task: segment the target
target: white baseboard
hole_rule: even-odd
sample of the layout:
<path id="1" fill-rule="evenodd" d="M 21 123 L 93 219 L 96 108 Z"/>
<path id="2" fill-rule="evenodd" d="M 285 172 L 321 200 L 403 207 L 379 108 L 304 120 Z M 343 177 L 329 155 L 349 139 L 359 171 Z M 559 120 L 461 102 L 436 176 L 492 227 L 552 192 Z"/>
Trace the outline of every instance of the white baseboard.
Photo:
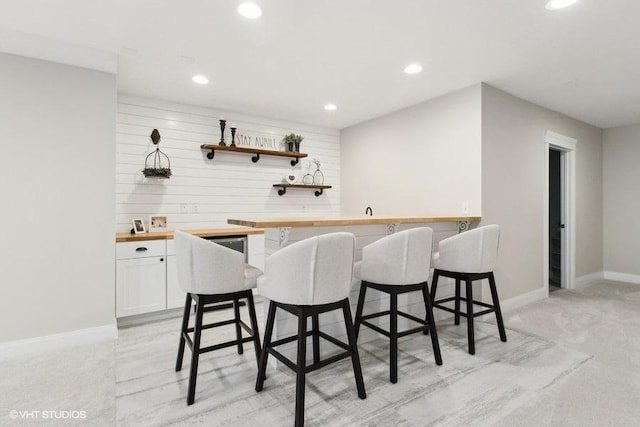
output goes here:
<path id="1" fill-rule="evenodd" d="M 18 358 L 29 357 L 49 353 L 53 351 L 74 346 L 94 343 L 112 340 L 116 339 L 118 335 L 117 327 L 115 321 L 107 325 L 38 337 L 2 343 L 0 343 L 0 361 Z"/>
<path id="2" fill-rule="evenodd" d="M 509 299 L 500 302 L 500 306 L 503 313 L 509 312 L 526 305 L 537 301 L 542 300 L 548 297 L 548 289 L 543 287 Z"/>
<path id="3" fill-rule="evenodd" d="M 576 277 L 574 284 L 576 288 L 584 287 L 594 282 L 604 280 L 605 278 L 605 271 L 600 271 L 598 272 L 592 273 L 578 277 Z"/>
<path id="4" fill-rule="evenodd" d="M 634 284 L 640 284 L 640 275 L 631 274 L 615 272 L 611 271 L 604 271 L 604 279 L 607 280 L 617 281 L 629 283 Z"/>

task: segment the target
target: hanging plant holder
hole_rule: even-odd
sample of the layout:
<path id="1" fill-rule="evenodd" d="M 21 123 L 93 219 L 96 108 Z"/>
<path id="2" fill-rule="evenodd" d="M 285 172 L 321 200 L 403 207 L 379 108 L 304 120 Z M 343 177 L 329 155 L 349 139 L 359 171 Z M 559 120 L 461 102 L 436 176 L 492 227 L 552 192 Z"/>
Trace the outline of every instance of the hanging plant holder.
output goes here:
<path id="1" fill-rule="evenodd" d="M 154 145 L 156 145 L 156 150 L 151 152 L 146 156 L 144 169 L 142 171 L 145 177 L 150 178 L 169 178 L 172 174 L 170 166 L 170 160 L 168 156 L 159 149 L 159 143 L 161 138 L 158 130 L 154 129 L 151 134 L 150 137 Z"/>

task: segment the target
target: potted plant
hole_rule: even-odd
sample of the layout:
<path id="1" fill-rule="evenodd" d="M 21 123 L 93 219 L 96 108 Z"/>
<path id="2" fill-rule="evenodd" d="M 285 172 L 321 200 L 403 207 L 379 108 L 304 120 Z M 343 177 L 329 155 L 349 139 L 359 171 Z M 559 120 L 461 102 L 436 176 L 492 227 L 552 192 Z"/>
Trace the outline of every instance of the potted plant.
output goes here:
<path id="1" fill-rule="evenodd" d="M 298 152 L 300 144 L 304 138 L 300 135 L 297 135 L 293 133 L 290 133 L 284 137 L 283 142 L 285 143 L 287 147 L 287 151 L 293 151 Z"/>

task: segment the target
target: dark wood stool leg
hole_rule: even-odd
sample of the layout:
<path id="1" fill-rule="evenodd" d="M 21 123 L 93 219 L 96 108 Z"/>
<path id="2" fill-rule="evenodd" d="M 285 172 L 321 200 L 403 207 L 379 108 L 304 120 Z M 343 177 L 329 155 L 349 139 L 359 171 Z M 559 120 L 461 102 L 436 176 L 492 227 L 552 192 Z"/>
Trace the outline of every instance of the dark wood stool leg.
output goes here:
<path id="1" fill-rule="evenodd" d="M 252 292 L 250 289 L 247 293 L 248 308 L 250 319 L 251 327 L 253 334 L 254 349 L 256 356 L 256 362 L 259 369 L 259 363 L 261 351 L 261 346 L 256 314 L 254 301 Z"/>
<path id="2" fill-rule="evenodd" d="M 259 366 L 257 379 L 255 388 L 256 392 L 262 391 L 265 378 L 268 355 L 271 344 L 271 339 L 273 330 L 276 311 L 276 305 L 273 301 L 269 301 L 269 307 L 265 331 L 264 342 L 261 351 L 259 362 Z"/>
<path id="3" fill-rule="evenodd" d="M 489 281 L 492 298 L 498 327 L 501 341 L 506 342 L 507 340 L 506 334 L 503 322 L 497 291 L 493 272 L 491 272 L 489 276 Z"/>
<path id="4" fill-rule="evenodd" d="M 397 321 L 397 294 L 393 291 L 390 295 L 390 365 L 390 383 L 397 383 L 397 344 L 398 340 Z"/>
<path id="5" fill-rule="evenodd" d="M 426 281 L 422 290 L 424 300 L 425 304 L 426 315 L 427 321 L 429 325 L 429 330 L 431 334 L 431 338 L 434 354 L 435 360 L 437 365 L 442 365 L 442 361 L 438 338 L 433 314 L 433 310 L 430 297 L 428 293 L 427 286 Z"/>
<path id="6" fill-rule="evenodd" d="M 197 307 L 196 320 L 194 330 L 194 334 L 190 372 L 188 391 L 187 404 L 192 405 L 194 401 L 196 386 L 198 363 L 200 351 L 200 346 L 202 327 L 203 319 L 204 305 L 199 297 L 197 295 L 195 299 L 197 303 Z"/>
<path id="7" fill-rule="evenodd" d="M 360 290 L 359 294 L 358 303 L 356 310 L 355 323 L 354 328 L 355 338 L 356 343 L 359 335 L 359 331 L 361 323 L 362 317 L 363 308 L 365 300 L 365 296 L 367 288 L 367 282 L 362 281 L 360 286 Z"/>
<path id="8" fill-rule="evenodd" d="M 454 321 L 455 325 L 459 325 L 460 323 L 460 293 L 461 281 L 458 277 L 455 280 L 455 293 L 454 308 L 455 312 L 454 317 Z"/>
<path id="9" fill-rule="evenodd" d="M 316 364 L 320 362 L 320 357 L 319 322 L 319 314 L 316 313 L 312 315 L 313 347 L 313 363 Z"/>
<path id="10" fill-rule="evenodd" d="M 235 322 L 236 336 L 238 342 L 237 346 L 238 348 L 237 350 L 238 354 L 243 354 L 242 333 L 242 329 L 240 323 L 239 301 L 236 297 L 233 302 Z"/>
<path id="11" fill-rule="evenodd" d="M 181 371 L 185 344 L 185 340 L 184 336 L 187 332 L 190 313 L 192 299 L 191 294 L 187 293 L 186 298 L 183 317 L 180 333 L 179 346 L 177 357 L 175 371 Z"/>
<path id="12" fill-rule="evenodd" d="M 304 425 L 304 412 L 306 373 L 306 343 L 307 321 L 307 314 L 303 308 L 298 309 L 298 341 L 296 383 L 296 394 L 295 417 L 295 427 L 301 427 Z"/>
<path id="13" fill-rule="evenodd" d="M 437 287 L 439 275 L 439 272 L 436 268 L 434 271 L 432 283 L 430 297 L 431 295 L 431 302 L 434 303 L 435 301 Z"/>
<path id="14" fill-rule="evenodd" d="M 435 302 L 439 273 L 437 269 L 434 269 L 434 271 L 431 289 L 430 294 L 430 296 L 432 307 Z M 428 334 L 428 329 L 425 329 L 423 332 L 424 336 Z M 429 323 L 429 318 L 425 315 L 425 321 Z"/>
<path id="15" fill-rule="evenodd" d="M 354 326 L 352 322 L 350 304 L 347 297 L 343 302 L 343 311 L 349 347 L 350 347 L 351 357 L 358 395 L 362 399 L 366 399 L 366 393 L 361 368 L 357 346 L 357 339 L 356 341 Z"/>
<path id="16" fill-rule="evenodd" d="M 466 290 L 467 310 L 466 315 L 467 319 L 468 339 L 468 350 L 471 355 L 475 354 L 474 322 L 473 311 L 473 304 L 472 283 L 471 279 L 467 277 L 466 282 Z"/>

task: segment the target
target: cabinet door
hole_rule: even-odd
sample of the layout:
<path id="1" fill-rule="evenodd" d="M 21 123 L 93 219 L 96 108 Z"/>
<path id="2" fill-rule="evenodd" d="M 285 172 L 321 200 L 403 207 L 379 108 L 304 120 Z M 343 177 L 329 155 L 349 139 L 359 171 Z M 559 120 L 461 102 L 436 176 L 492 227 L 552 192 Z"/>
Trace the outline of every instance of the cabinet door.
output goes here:
<path id="1" fill-rule="evenodd" d="M 166 309 L 166 267 L 165 256 L 131 259 L 121 259 L 117 261 L 116 296 L 116 316 L 119 317 L 145 313 Z"/>
<path id="2" fill-rule="evenodd" d="M 186 293 L 179 287 L 177 270 L 176 259 L 176 255 L 167 256 L 167 307 L 168 309 L 180 307 L 184 307 Z"/>

